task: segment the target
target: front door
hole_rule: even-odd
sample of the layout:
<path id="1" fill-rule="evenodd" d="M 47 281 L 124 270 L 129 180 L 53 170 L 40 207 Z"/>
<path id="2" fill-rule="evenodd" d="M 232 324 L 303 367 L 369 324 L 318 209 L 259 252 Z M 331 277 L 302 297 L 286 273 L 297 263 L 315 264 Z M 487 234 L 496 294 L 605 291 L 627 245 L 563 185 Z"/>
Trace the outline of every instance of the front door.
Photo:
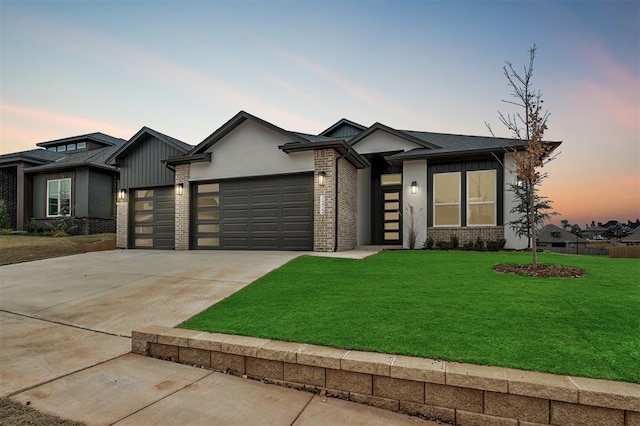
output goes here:
<path id="1" fill-rule="evenodd" d="M 402 244 L 402 212 L 401 208 L 402 204 L 401 198 L 402 188 L 402 173 L 393 173 L 391 174 L 382 174 L 380 177 L 380 198 L 381 204 L 380 208 L 381 218 L 381 231 L 380 240 L 382 244 L 389 245 L 397 245 Z"/>

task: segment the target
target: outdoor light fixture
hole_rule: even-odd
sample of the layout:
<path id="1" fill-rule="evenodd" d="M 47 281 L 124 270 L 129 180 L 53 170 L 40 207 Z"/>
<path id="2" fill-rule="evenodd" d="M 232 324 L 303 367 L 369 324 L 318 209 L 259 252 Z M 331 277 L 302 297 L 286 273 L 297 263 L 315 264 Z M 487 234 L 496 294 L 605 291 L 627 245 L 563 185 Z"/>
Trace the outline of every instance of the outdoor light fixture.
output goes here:
<path id="1" fill-rule="evenodd" d="M 417 192 L 417 183 L 416 181 L 412 181 L 411 184 L 411 192 L 412 194 L 416 194 Z"/>
<path id="2" fill-rule="evenodd" d="M 176 186 L 176 194 L 180 196 L 183 195 L 184 186 L 183 183 L 178 183 Z"/>
<path id="3" fill-rule="evenodd" d="M 118 191 L 117 199 L 121 202 L 125 201 L 126 197 L 126 190 L 124 189 L 122 189 Z"/>
<path id="4" fill-rule="evenodd" d="M 321 188 L 322 187 L 325 185 L 326 173 L 327 172 L 321 171 L 318 174 L 318 184 Z"/>

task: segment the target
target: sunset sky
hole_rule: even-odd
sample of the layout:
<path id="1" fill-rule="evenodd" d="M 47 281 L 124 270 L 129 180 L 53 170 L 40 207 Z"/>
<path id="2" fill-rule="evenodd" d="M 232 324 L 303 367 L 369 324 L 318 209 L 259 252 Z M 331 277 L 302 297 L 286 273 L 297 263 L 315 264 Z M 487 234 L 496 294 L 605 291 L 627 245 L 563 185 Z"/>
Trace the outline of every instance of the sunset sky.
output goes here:
<path id="1" fill-rule="evenodd" d="M 242 109 L 286 129 L 316 134 L 343 117 L 368 126 L 378 121 L 397 129 L 480 135 L 488 135 L 485 120 L 499 136 L 510 136 L 499 123 L 496 112 L 512 112 L 510 105 L 500 102 L 511 94 L 501 69 L 507 59 L 521 69 L 528 61 L 528 47 L 538 44 L 534 81 L 551 113 L 546 140 L 564 141 L 558 158 L 545 167 L 549 175 L 541 191 L 552 199 L 561 219 L 581 225 L 612 219 L 624 221 L 640 217 L 640 2 L 636 1 L 224 1 L 154 1 L 150 0 L 90 1 L 0 1 L 0 153 L 31 149 L 39 142 L 98 131 L 129 140 L 143 125 L 195 145 Z"/>

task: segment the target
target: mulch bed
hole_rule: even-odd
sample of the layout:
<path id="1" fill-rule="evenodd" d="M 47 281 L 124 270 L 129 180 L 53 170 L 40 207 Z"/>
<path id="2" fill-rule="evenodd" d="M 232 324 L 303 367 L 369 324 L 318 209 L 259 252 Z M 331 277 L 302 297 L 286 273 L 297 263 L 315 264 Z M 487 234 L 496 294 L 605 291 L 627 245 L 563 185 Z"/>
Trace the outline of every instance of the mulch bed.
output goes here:
<path id="1" fill-rule="evenodd" d="M 585 274 L 585 270 L 578 268 L 574 268 L 560 265 L 542 264 L 538 264 L 536 269 L 534 270 L 532 265 L 496 264 L 494 270 L 501 273 L 510 273 L 527 276 L 548 278 L 552 277 L 573 278 L 581 277 Z"/>

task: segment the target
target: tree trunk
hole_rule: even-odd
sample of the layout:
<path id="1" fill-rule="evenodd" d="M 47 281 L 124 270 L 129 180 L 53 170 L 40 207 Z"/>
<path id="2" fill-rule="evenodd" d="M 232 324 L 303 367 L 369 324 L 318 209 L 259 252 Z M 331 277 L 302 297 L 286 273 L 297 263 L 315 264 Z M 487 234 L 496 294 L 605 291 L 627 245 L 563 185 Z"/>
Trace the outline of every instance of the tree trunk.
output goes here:
<path id="1" fill-rule="evenodd" d="M 535 273 L 537 266 L 537 233 L 535 219 L 535 210 L 533 207 L 533 200 L 531 200 L 529 215 L 531 227 L 531 235 L 532 257 L 532 266 Z M 532 193 L 533 196 L 533 190 Z"/>

